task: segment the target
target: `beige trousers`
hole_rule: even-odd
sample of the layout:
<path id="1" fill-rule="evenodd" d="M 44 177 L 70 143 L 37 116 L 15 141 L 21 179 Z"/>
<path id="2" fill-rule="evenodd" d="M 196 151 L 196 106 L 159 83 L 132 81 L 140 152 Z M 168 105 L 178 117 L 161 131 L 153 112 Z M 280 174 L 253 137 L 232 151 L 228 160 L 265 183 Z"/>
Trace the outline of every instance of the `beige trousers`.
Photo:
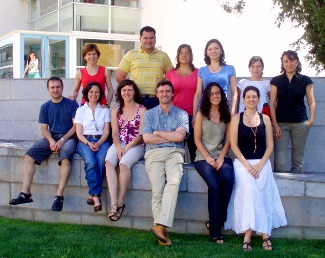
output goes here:
<path id="1" fill-rule="evenodd" d="M 155 224 L 160 224 L 168 227 L 172 227 L 178 194 L 179 186 L 183 173 L 184 153 L 185 153 L 184 149 L 175 147 L 166 147 L 162 148 L 156 148 L 148 150 L 145 154 L 145 165 L 152 189 L 152 210 Z"/>

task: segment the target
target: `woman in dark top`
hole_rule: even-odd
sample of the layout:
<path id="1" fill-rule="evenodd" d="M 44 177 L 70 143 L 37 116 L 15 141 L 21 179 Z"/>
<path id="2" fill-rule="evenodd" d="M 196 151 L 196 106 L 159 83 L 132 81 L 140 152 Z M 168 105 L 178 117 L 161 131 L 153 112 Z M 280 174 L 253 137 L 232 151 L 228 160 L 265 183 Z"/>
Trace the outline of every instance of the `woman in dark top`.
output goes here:
<path id="1" fill-rule="evenodd" d="M 276 228 L 287 224 L 278 189 L 273 176 L 271 164 L 269 158 L 273 150 L 273 139 L 271 122 L 268 116 L 258 113 L 256 109 L 259 102 L 260 94 L 258 89 L 253 86 L 247 86 L 243 92 L 244 103 L 246 107 L 245 111 L 232 117 L 230 127 L 230 140 L 231 148 L 236 157 L 234 163 L 235 181 L 234 188 L 228 208 L 228 216 L 225 225 L 225 229 L 233 229 L 237 234 L 244 233 L 243 251 L 252 251 L 251 240 L 251 236 L 253 231 L 260 233 L 263 239 L 262 247 L 266 250 L 272 250 L 272 246 L 270 238 L 272 228 Z"/>
<path id="2" fill-rule="evenodd" d="M 291 140 L 292 149 L 291 162 L 291 173 L 303 173 L 304 155 L 304 151 L 309 129 L 314 122 L 316 105 L 314 98 L 313 83 L 311 79 L 307 76 L 300 74 L 301 70 L 301 64 L 298 56 L 296 52 L 289 50 L 284 52 L 281 57 L 281 75 L 275 77 L 271 79 L 270 104 L 270 110 L 274 132 L 275 144 L 275 171 L 282 172 L 286 172 L 286 159 L 289 142 Z M 305 95 L 306 96 L 309 108 L 310 119 L 308 120 L 306 108 L 304 102 Z"/>

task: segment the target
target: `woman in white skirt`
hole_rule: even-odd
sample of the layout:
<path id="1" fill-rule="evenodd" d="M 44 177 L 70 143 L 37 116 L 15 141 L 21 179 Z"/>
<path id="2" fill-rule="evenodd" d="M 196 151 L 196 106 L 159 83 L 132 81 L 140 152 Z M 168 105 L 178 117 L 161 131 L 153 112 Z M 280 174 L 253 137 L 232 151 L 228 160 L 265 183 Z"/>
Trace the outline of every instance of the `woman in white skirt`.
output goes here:
<path id="1" fill-rule="evenodd" d="M 249 86 L 244 89 L 243 95 L 244 103 L 246 107 L 245 111 L 232 117 L 230 127 L 230 138 L 231 148 L 236 157 L 234 163 L 235 181 L 234 188 L 228 208 L 228 214 L 225 229 L 233 229 L 237 234 L 244 233 L 243 251 L 252 251 L 251 240 L 252 231 L 255 231 L 262 236 L 263 241 L 262 246 L 265 250 L 272 250 L 272 244 L 270 239 L 271 231 L 274 228 L 285 226 L 287 222 L 278 189 L 274 179 L 271 164 L 269 158 L 273 150 L 273 138 L 271 122 L 268 116 L 260 114 L 256 109 L 259 102 L 260 94 L 259 90 L 253 86 Z"/>

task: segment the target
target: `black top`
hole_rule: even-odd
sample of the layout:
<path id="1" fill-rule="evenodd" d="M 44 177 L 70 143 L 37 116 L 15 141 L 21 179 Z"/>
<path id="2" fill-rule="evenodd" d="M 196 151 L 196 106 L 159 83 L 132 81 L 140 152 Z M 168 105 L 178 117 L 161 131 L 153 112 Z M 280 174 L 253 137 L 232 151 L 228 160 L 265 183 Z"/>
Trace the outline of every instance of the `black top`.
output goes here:
<path id="1" fill-rule="evenodd" d="M 263 119 L 263 115 L 259 113 L 260 120 L 260 124 L 257 126 L 256 139 L 256 144 L 257 148 L 254 154 L 255 144 L 255 138 L 253 133 L 252 130 L 255 132 L 256 127 L 251 128 L 251 127 L 246 126 L 243 122 L 243 116 L 244 112 L 240 113 L 240 119 L 238 127 L 238 146 L 243 155 L 246 159 L 261 159 L 263 156 L 265 152 L 266 148 L 266 142 L 265 125 Z"/>
<path id="2" fill-rule="evenodd" d="M 306 88 L 308 84 L 313 84 L 312 80 L 307 76 L 296 73 L 290 81 L 289 80 L 285 73 L 271 79 L 270 84 L 277 87 L 277 105 L 276 112 L 277 122 L 297 123 L 302 122 L 308 120 L 304 98 L 306 94 Z"/>

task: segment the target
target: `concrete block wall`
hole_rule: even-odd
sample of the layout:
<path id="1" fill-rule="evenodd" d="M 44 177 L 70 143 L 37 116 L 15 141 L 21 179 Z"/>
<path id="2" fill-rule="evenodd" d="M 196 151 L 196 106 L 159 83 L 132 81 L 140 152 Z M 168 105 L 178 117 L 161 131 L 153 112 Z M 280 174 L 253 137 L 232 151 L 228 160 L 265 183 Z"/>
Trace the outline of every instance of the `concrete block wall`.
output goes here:
<path id="1" fill-rule="evenodd" d="M 0 93 L 0 142 L 16 142 L 30 144 L 41 137 L 38 121 L 38 117 L 40 106 L 50 98 L 46 86 L 46 79 L 14 79 L 12 80 L 1 80 L 2 95 Z M 325 116 L 321 115 L 325 113 L 325 88 L 323 87 L 325 83 L 325 78 L 316 77 L 312 79 L 314 83 L 315 98 L 317 103 L 316 116 L 315 122 L 311 129 L 307 140 L 307 144 L 305 154 L 305 164 L 304 171 L 321 173 L 324 172 L 325 162 L 324 155 L 325 157 L 325 134 L 323 133 L 325 129 Z M 74 79 L 63 79 L 64 85 L 63 96 L 69 96 L 73 89 Z M 288 154 L 287 170 L 290 170 L 290 148 Z M 116 88 L 116 82 L 112 78 L 114 88 Z M 79 93 L 79 102 L 81 98 L 81 93 Z M 112 106 L 117 105 L 114 101 Z"/>
<path id="2" fill-rule="evenodd" d="M 108 194 L 106 181 L 104 185 L 104 190 L 102 199 L 103 211 L 96 213 L 92 210 L 92 206 L 87 205 L 88 187 L 84 178 L 83 161 L 77 154 L 74 159 L 72 172 L 64 194 L 65 198 L 63 211 L 58 213 L 50 211 L 58 182 L 58 175 L 57 154 L 53 154 L 49 159 L 36 168 L 32 190 L 34 202 L 29 204 L 14 206 L 8 204 L 9 200 L 16 197 L 21 189 L 24 154 L 28 146 L 19 146 L 11 144 L 0 144 L 0 187 L 2 194 L 0 201 L 0 216 L 25 219 L 34 221 L 63 222 L 82 224 L 91 224 L 115 226 L 147 230 L 152 226 L 153 222 L 151 210 L 151 187 L 145 169 L 144 160 L 140 160 L 132 169 L 132 178 L 129 187 L 126 200 L 126 208 L 122 218 L 117 222 L 111 222 L 107 217 L 111 205 Z M 272 237 L 281 237 L 315 239 L 325 239 L 325 219 L 324 215 L 325 205 L 325 174 L 316 173 L 299 175 L 274 173 L 288 221 L 288 226 L 272 230 Z M 208 234 L 204 222 L 208 219 L 207 198 L 207 186 L 191 164 L 184 164 L 184 173 L 180 187 L 173 227 L 170 231 L 182 233 Z M 225 234 L 235 234 L 231 231 L 226 231 Z"/>

